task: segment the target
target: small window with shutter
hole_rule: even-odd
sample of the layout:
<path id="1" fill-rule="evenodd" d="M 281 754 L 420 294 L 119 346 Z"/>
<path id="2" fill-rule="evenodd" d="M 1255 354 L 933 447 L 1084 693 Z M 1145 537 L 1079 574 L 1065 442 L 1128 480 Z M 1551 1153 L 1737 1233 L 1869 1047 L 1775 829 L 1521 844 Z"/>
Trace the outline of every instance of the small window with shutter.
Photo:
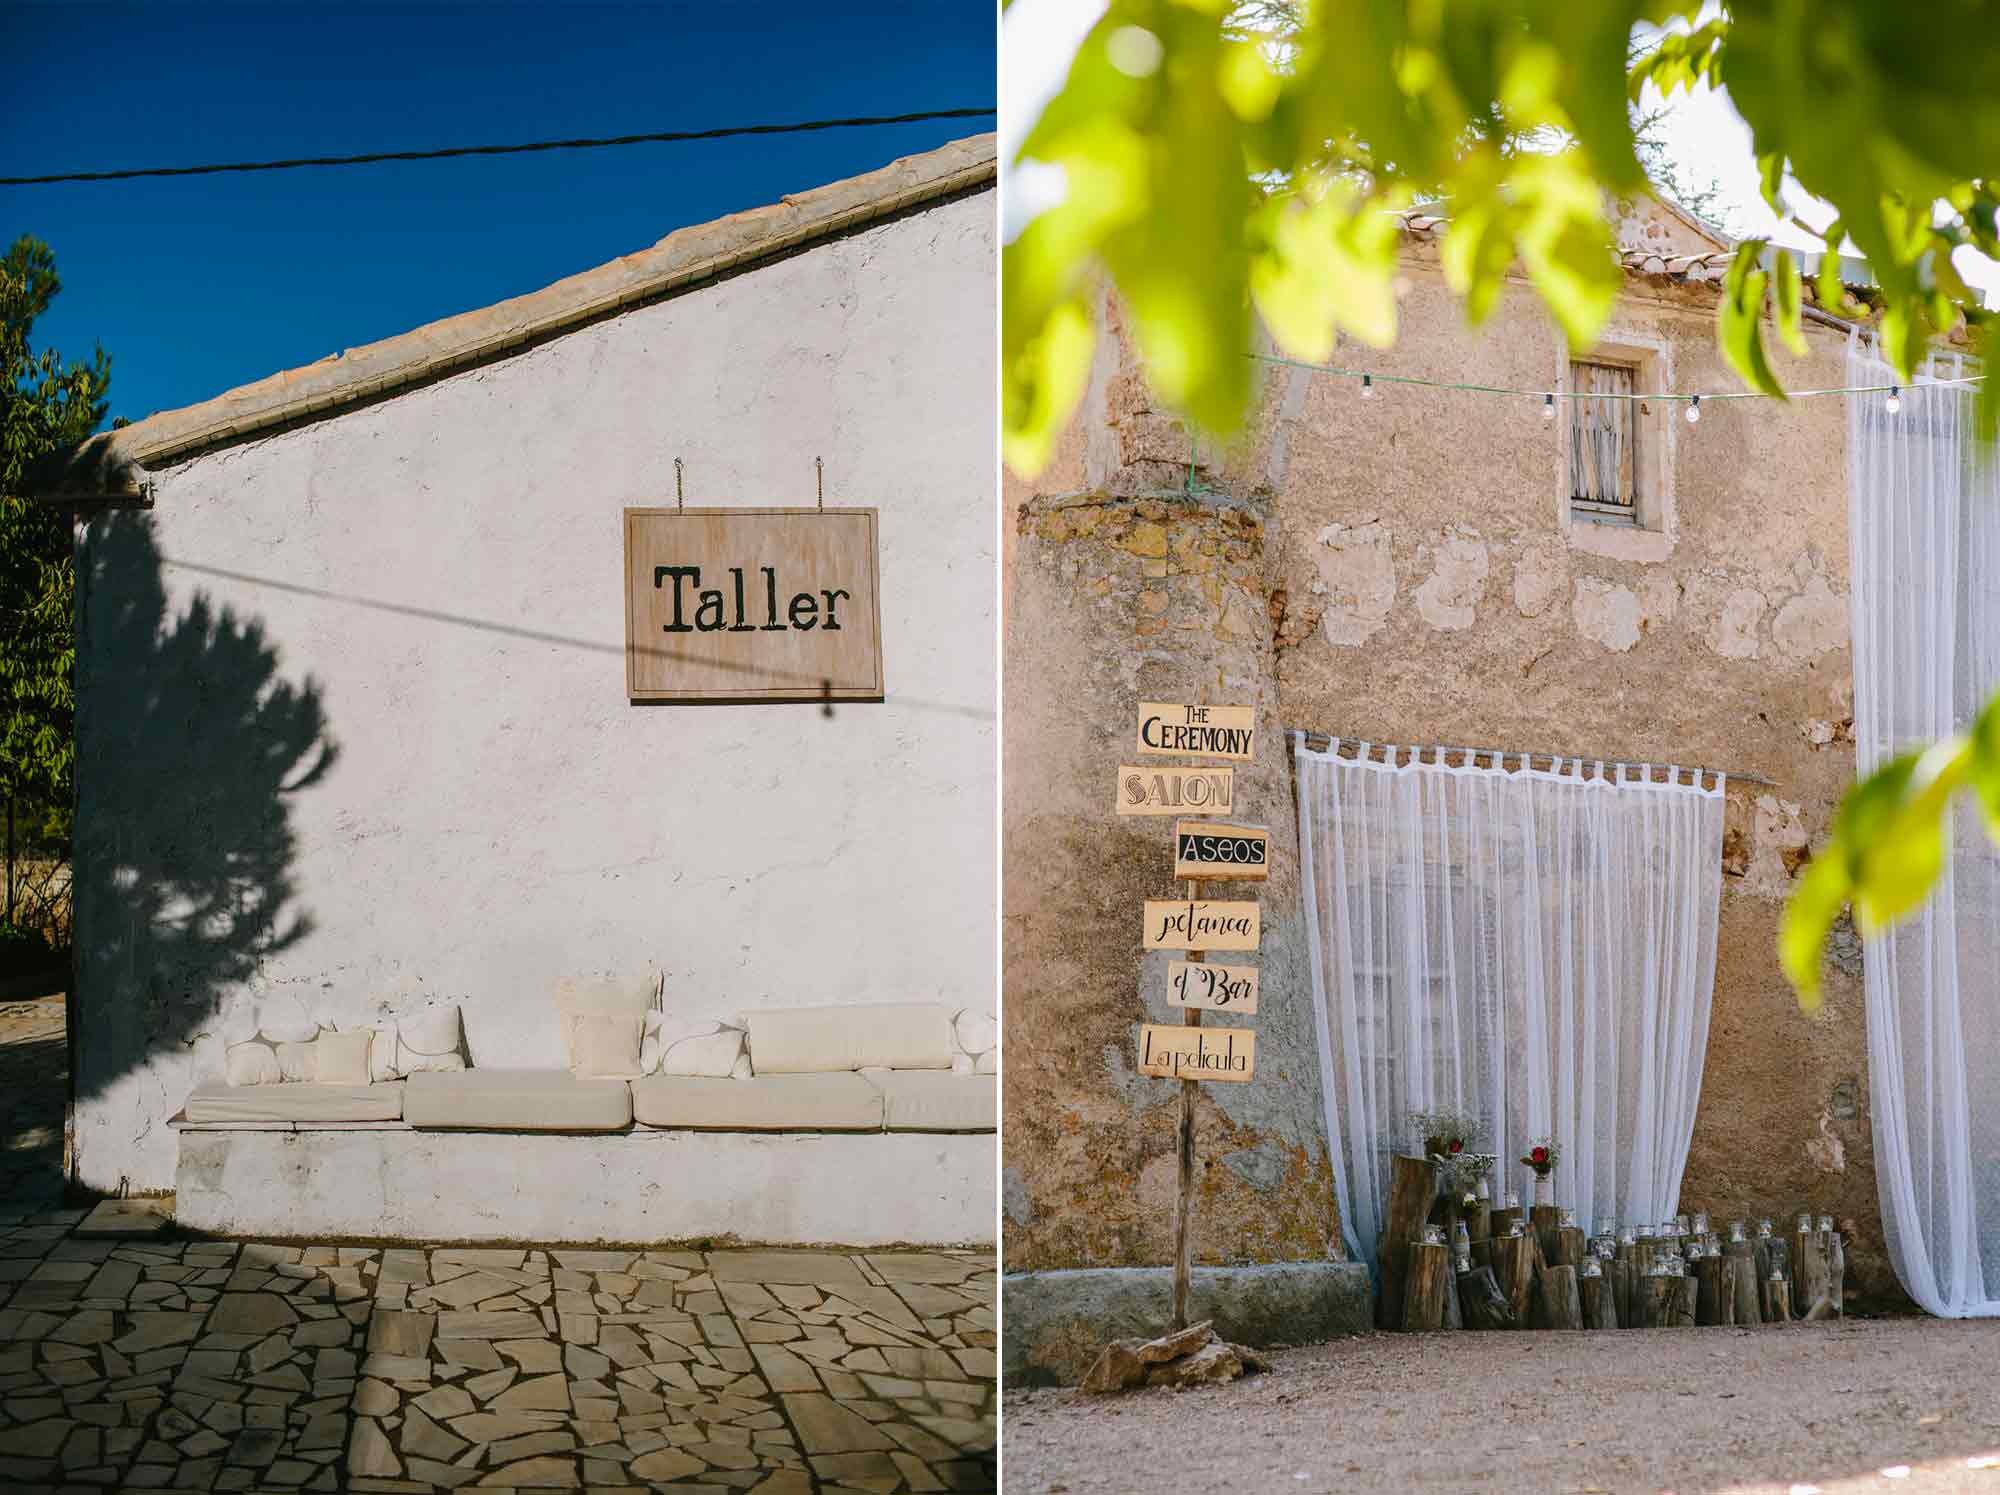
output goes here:
<path id="1" fill-rule="evenodd" d="M 1573 360 L 1570 365 L 1569 432 L 1569 471 L 1572 509 L 1578 517 L 1602 523 L 1638 523 L 1640 462 L 1638 447 L 1641 413 L 1634 367 Z"/>

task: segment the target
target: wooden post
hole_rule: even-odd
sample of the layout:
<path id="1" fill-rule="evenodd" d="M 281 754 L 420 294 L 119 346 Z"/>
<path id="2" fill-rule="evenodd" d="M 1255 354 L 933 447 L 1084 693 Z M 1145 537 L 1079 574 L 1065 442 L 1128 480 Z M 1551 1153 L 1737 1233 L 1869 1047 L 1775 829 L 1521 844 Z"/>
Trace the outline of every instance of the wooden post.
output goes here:
<path id="1" fill-rule="evenodd" d="M 1727 1292 L 1726 1258 L 1703 1256 L 1694 1263 L 1698 1292 L 1696 1323 L 1705 1326 L 1726 1326 L 1733 1322 L 1731 1307 L 1732 1301 Z"/>
<path id="2" fill-rule="evenodd" d="M 1382 1233 L 1378 1241 L 1377 1256 L 1381 1285 L 1377 1308 L 1377 1328 L 1394 1331 L 1402 1326 L 1404 1284 L 1409 1264 L 1408 1247 L 1421 1242 L 1423 1225 L 1427 1221 L 1436 1186 L 1434 1167 L 1428 1160 L 1399 1154 L 1392 1157 L 1391 1177 Z"/>
<path id="3" fill-rule="evenodd" d="M 1495 1277 L 1501 1290 L 1507 1297 L 1516 1327 L 1528 1327 L 1535 1270 L 1532 1237 L 1524 1235 L 1495 1238 L 1493 1245 Z"/>
<path id="4" fill-rule="evenodd" d="M 1844 1290 L 1845 1256 L 1843 1236 L 1836 1230 L 1830 1234 L 1828 1256 L 1829 1293 L 1836 1316 L 1844 1320 Z"/>
<path id="5" fill-rule="evenodd" d="M 1612 1261 L 1608 1262 L 1605 1269 L 1612 1284 L 1615 1317 L 1620 1327 L 1629 1328 L 1637 1326 L 1633 1291 L 1635 1246 L 1621 1242 Z"/>
<path id="6" fill-rule="evenodd" d="M 1511 1304 L 1497 1282 L 1494 1271 L 1489 1267 L 1482 1266 L 1458 1276 L 1457 1287 L 1465 1327 L 1469 1329 L 1503 1329 L 1517 1327 Z"/>
<path id="7" fill-rule="evenodd" d="M 1790 1245 L 1790 1251 L 1794 1266 L 1793 1277 L 1797 1287 L 1794 1296 L 1794 1314 L 1801 1317 L 1821 1299 L 1827 1297 L 1829 1284 L 1827 1266 L 1817 1232 L 1794 1232 Z"/>
<path id="8" fill-rule="evenodd" d="M 1584 1323 L 1576 1267 L 1568 1265 L 1555 1265 L 1547 1268 L 1538 1275 L 1539 1314 L 1537 1328 L 1582 1330 Z"/>
<path id="9" fill-rule="evenodd" d="M 1553 1232 L 1552 1249 L 1547 1253 L 1551 1265 L 1565 1265 L 1580 1268 L 1587 1249 L 1587 1239 L 1582 1229 L 1574 1226 L 1559 1227 Z"/>
<path id="10" fill-rule="evenodd" d="M 1554 1235 L 1559 1226 L 1560 1208 L 1552 1205 L 1533 1205 L 1530 1210 L 1531 1226 L 1537 1242 L 1539 1253 L 1545 1262 L 1556 1261 Z"/>
<path id="11" fill-rule="evenodd" d="M 1780 1326 L 1788 1326 L 1790 1318 L 1790 1281 L 1767 1282 L 1768 1293 L 1772 1311 L 1771 1323 Z"/>
<path id="12" fill-rule="evenodd" d="M 1765 1253 L 1760 1249 L 1762 1242 L 1746 1241 L 1725 1243 L 1725 1272 L 1731 1283 L 1732 1320 L 1738 1326 L 1756 1326 L 1762 1322 L 1763 1283 L 1758 1275 L 1758 1263 Z"/>
<path id="13" fill-rule="evenodd" d="M 1613 1278 L 1601 1274 L 1594 1276 L 1581 1276 L 1578 1281 L 1581 1307 L 1585 1326 L 1592 1329 L 1611 1329 L 1617 1327 Z"/>
<path id="14" fill-rule="evenodd" d="M 1669 1327 L 1695 1327 L 1698 1322 L 1699 1280 L 1694 1276 L 1685 1275 L 1668 1279 L 1675 1287 L 1675 1292 L 1670 1302 Z"/>
<path id="15" fill-rule="evenodd" d="M 1474 1204 L 1463 1206 L 1463 1217 L 1468 1227 L 1469 1238 L 1475 1244 L 1490 1239 L 1492 1232 L 1491 1218 L 1492 1210 L 1490 1201 L 1475 1200 Z"/>
<path id="16" fill-rule="evenodd" d="M 1188 1327 L 1192 1250 L 1190 1222 L 1195 1182 L 1195 1124 L 1198 1081 L 1190 1078 L 1181 1081 L 1178 1139 L 1178 1162 L 1174 1246 L 1175 1252 L 1171 1330 L 1177 1332 Z M 1183 1008 L 1183 1026 L 1200 1027 L 1201 1008 L 1190 1006 Z M 1191 882 L 1192 900 L 1199 901 L 1203 895 L 1201 882 Z M 1187 961 L 1200 964 L 1205 958 L 1202 951 L 1188 951 Z"/>
<path id="17" fill-rule="evenodd" d="M 1411 1332 L 1435 1331 L 1444 1327 L 1446 1281 L 1451 1275 L 1449 1246 L 1419 1243 L 1407 1247 L 1407 1269 L 1401 1329 Z"/>

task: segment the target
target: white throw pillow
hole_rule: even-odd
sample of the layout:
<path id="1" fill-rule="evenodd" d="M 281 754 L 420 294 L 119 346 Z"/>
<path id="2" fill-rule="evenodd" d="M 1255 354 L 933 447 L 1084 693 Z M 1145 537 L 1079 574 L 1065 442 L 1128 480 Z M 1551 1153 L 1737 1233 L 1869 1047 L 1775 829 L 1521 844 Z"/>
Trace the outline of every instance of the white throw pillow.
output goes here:
<path id="1" fill-rule="evenodd" d="M 371 1083 L 382 1083 L 403 1078 L 403 1072 L 397 1068 L 398 1044 L 396 1025 L 390 1023 L 371 1029 L 369 1078 Z"/>
<path id="2" fill-rule="evenodd" d="M 571 1069 L 577 1069 L 578 1054 L 574 1023 L 583 1015 L 617 1015 L 643 1020 L 647 1012 L 657 1006 L 663 979 L 658 971 L 649 971 L 640 979 L 623 979 L 602 977 L 566 978 L 558 984 L 555 999 L 561 1032 Z"/>
<path id="3" fill-rule="evenodd" d="M 975 1059 L 972 1055 L 961 1053 L 953 1057 L 951 1072 L 956 1075 L 968 1075 L 975 1072 Z"/>
<path id="4" fill-rule="evenodd" d="M 730 1078 L 737 1080 L 749 1080 L 754 1078 L 754 1069 L 750 1055 L 746 1048 L 739 1056 L 730 1071 Z"/>
<path id="5" fill-rule="evenodd" d="M 1000 1050 L 997 1046 L 976 1057 L 975 1063 L 975 1073 L 985 1075 L 997 1075 L 999 1071 Z"/>
<path id="6" fill-rule="evenodd" d="M 466 1068 L 461 1048 L 462 1028 L 460 1007 L 448 1003 L 429 1006 L 399 1017 L 396 1027 L 395 1057 L 391 1067 L 399 1074 L 458 1072 Z"/>
<path id="7" fill-rule="evenodd" d="M 311 1044 L 314 1054 L 314 1072 L 311 1078 L 318 1084 L 363 1085 L 369 1083 L 369 1056 L 372 1033 L 368 1028 L 344 1032 L 324 1031 Z"/>
<path id="8" fill-rule="evenodd" d="M 958 1012 L 954 1019 L 954 1036 L 958 1049 L 964 1054 L 976 1057 L 996 1047 L 999 1041 L 997 1021 L 991 1013 L 980 1012 L 969 1007 Z"/>
<path id="9" fill-rule="evenodd" d="M 256 1037 L 248 1041 L 231 1044 L 225 1051 L 225 1081 L 232 1086 L 249 1086 L 275 1084 L 281 1082 L 282 1074 L 274 1046 Z"/>
<path id="10" fill-rule="evenodd" d="M 260 1036 L 275 1043 L 310 1043 L 317 1035 L 320 1025 L 308 1015 L 296 998 L 276 998 L 259 1003 L 256 1014 L 257 1030 Z"/>
<path id="11" fill-rule="evenodd" d="M 952 1010 L 938 1003 L 858 1003 L 806 1008 L 758 1010 L 744 1014 L 753 1062 L 759 1075 L 824 1072 L 871 1068 L 949 1070 L 955 1049 Z"/>
<path id="12" fill-rule="evenodd" d="M 637 1077 L 644 1018 L 634 1015 L 579 1013 L 572 1020 L 572 1072 L 580 1076 L 628 1079 Z"/>
<path id="13" fill-rule="evenodd" d="M 287 1041 L 275 1044 L 276 1059 L 280 1070 L 280 1079 L 285 1082 L 314 1083 L 317 1077 L 317 1058 L 314 1041 L 301 1042 Z"/>
<path id="14" fill-rule="evenodd" d="M 708 1033 L 663 1040 L 661 1061 L 658 1072 L 665 1075 L 728 1078 L 743 1055 L 744 1033 L 739 1029 L 718 1027 Z"/>

